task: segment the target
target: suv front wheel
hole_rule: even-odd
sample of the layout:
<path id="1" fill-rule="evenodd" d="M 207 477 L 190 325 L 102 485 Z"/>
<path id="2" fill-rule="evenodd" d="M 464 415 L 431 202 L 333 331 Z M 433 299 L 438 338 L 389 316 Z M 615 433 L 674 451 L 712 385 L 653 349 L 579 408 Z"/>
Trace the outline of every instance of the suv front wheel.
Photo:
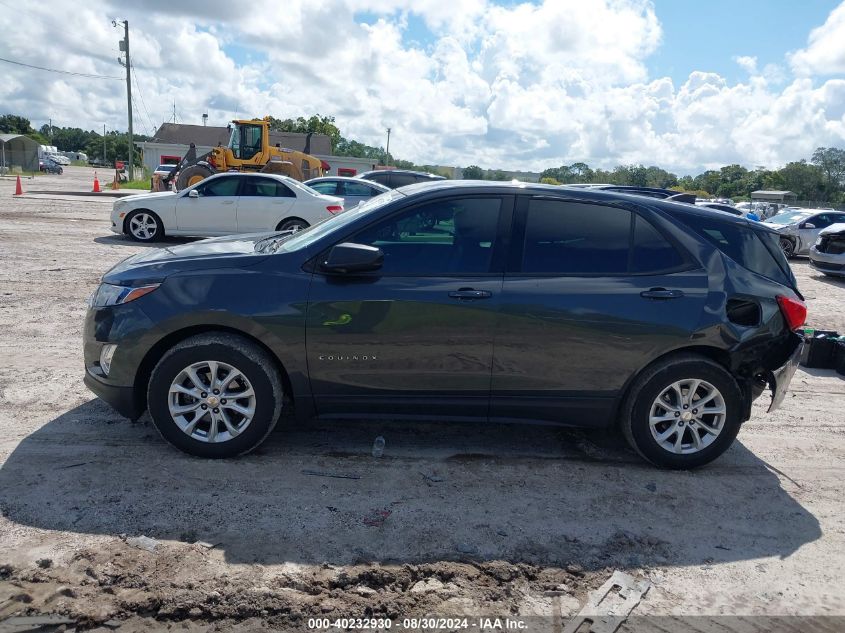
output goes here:
<path id="1" fill-rule="evenodd" d="M 731 446 L 740 428 L 742 412 L 742 397 L 740 389 L 733 377 L 720 365 L 706 358 L 690 354 L 682 354 L 659 361 L 638 377 L 632 386 L 627 402 L 622 427 L 629 444 L 644 458 L 657 466 L 676 469 L 689 469 L 704 465 L 717 458 Z"/>
<path id="2" fill-rule="evenodd" d="M 281 414 L 283 391 L 281 380 L 273 360 L 265 350 L 243 337 L 222 333 L 196 335 L 181 342 L 164 354 L 152 373 L 148 388 L 148 406 L 153 422 L 163 437 L 177 448 L 196 456 L 215 458 L 233 457 L 249 452 L 258 446 L 274 428 Z"/>

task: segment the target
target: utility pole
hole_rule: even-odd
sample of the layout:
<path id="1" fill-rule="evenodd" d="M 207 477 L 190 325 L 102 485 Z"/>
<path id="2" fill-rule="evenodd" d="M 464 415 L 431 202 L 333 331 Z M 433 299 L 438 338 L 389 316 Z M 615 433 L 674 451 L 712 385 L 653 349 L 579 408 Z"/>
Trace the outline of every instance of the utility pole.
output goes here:
<path id="1" fill-rule="evenodd" d="M 391 128 L 387 128 L 387 140 L 386 149 L 385 166 L 389 166 L 390 162 L 389 153 L 389 148 L 390 138 Z"/>
<path id="2" fill-rule="evenodd" d="M 125 65 L 126 71 L 127 97 L 128 119 L 128 168 L 129 179 L 132 180 L 134 168 L 133 167 L 133 132 L 132 109 L 131 82 L 131 66 L 129 40 L 129 30 L 128 19 L 121 21 L 112 21 L 113 26 L 117 27 L 117 24 L 123 24 L 124 28 L 124 38 L 119 44 L 120 50 L 125 53 L 125 63 L 118 58 L 121 63 Z"/>
<path id="3" fill-rule="evenodd" d="M 104 122 L 103 129 L 103 161 L 104 167 L 107 163 L 106 154 L 106 125 Z"/>

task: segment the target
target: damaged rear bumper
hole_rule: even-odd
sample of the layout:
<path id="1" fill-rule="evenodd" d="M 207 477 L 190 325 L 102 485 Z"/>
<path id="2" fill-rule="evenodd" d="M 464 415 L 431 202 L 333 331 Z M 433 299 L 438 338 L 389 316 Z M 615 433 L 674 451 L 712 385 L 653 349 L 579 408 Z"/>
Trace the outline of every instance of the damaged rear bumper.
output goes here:
<path id="1" fill-rule="evenodd" d="M 772 399 L 767 412 L 771 412 L 779 408 L 784 399 L 796 370 L 798 366 L 804 344 L 803 338 L 794 332 L 791 336 L 790 342 L 794 344 L 794 348 L 784 364 L 773 370 L 768 371 L 764 376 L 772 393 Z"/>

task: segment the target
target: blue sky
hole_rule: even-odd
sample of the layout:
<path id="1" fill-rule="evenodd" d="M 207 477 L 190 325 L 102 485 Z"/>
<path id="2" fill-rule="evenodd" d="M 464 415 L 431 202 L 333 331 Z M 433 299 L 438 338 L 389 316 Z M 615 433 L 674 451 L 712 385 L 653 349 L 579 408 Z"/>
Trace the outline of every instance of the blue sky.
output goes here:
<path id="1" fill-rule="evenodd" d="M 683 174 L 734 163 L 775 167 L 811 156 L 815 147 L 845 147 L 845 0 L 535 0 L 523 3 L 501 0 L 256 0 L 249 12 L 226 0 L 187 3 L 153 0 L 134 5 L 117 0 L 89 0 L 84 3 L 59 2 L 31 3 L 21 13 L 0 9 L 0 56 L 66 71 L 111 76 L 122 72 L 115 59 L 118 35 L 111 18 L 130 20 L 136 80 L 144 101 L 135 127 L 149 132 L 171 117 L 174 99 L 181 122 L 200 124 L 206 111 L 211 125 L 225 125 L 229 119 L 268 114 L 281 118 L 319 114 L 333 116 L 344 137 L 382 146 L 388 126 L 394 155 L 420 163 L 537 171 L 579 161 L 608 169 L 620 164 L 655 164 Z M 39 125 L 45 121 L 94 129 L 126 129 L 126 93 L 122 81 L 46 72 L 6 64 L 0 84 L 0 112 L 20 113 Z"/>
<path id="2" fill-rule="evenodd" d="M 663 29 L 662 44 L 645 62 L 651 78 L 669 76 L 678 85 L 683 83 L 693 71 L 715 72 L 732 83 L 747 78 L 747 73 L 734 61 L 737 56 L 756 56 L 760 69 L 769 64 L 783 64 L 786 53 L 804 47 L 810 30 L 823 24 L 829 14 L 840 2 L 836 0 L 654 0 L 655 11 Z M 407 24 L 403 39 L 407 45 L 417 44 L 427 49 L 436 43 L 437 37 L 427 26 L 422 16 L 412 12 L 406 15 Z M 357 12 L 354 17 L 361 23 L 373 24 L 382 16 L 372 12 Z M 521 3 L 508 0 L 495 3 L 500 6 L 513 6 Z"/>
<path id="3" fill-rule="evenodd" d="M 652 77 L 670 76 L 676 84 L 683 83 L 693 70 L 717 72 L 731 83 L 745 78 L 746 74 L 734 61 L 735 56 L 757 56 L 760 68 L 770 63 L 783 64 L 785 53 L 804 47 L 810 30 L 823 24 L 829 14 L 840 2 L 829 0 L 655 0 L 655 12 L 663 27 L 662 45 L 646 62 Z"/>

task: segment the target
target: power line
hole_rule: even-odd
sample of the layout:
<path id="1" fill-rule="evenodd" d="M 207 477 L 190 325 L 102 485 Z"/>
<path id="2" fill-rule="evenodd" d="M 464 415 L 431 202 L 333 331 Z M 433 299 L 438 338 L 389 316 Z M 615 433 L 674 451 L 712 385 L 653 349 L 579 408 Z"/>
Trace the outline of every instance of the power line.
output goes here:
<path id="1" fill-rule="evenodd" d="M 137 77 L 137 72 L 134 63 L 132 63 L 131 68 L 137 91 L 149 124 L 149 128 L 151 131 L 151 135 L 153 135 L 155 131 L 155 127 L 153 123 L 152 119 L 146 106 L 140 88 L 140 83 Z"/>
<path id="2" fill-rule="evenodd" d="M 28 64 L 3 58 L 0 58 L 0 61 L 15 65 L 51 72 L 67 75 L 86 77 L 91 78 L 114 79 L 120 80 L 122 77 L 100 75 L 94 74 L 75 72 L 49 68 Z"/>

